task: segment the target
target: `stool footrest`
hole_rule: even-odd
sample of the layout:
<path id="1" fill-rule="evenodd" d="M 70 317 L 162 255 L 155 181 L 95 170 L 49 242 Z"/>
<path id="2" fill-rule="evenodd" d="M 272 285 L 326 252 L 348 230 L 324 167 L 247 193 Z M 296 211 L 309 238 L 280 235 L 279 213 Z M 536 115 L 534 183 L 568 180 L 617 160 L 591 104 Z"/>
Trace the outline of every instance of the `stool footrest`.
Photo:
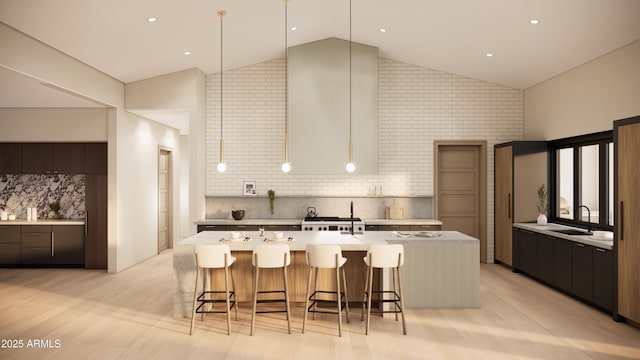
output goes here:
<path id="1" fill-rule="evenodd" d="M 227 300 L 225 299 L 207 299 L 206 296 L 213 294 L 226 294 L 226 291 L 204 291 L 197 297 L 197 302 L 200 302 L 199 306 L 196 309 L 196 313 L 225 313 L 227 312 L 226 308 L 219 310 L 203 310 L 202 307 L 207 304 L 211 304 L 220 303 L 226 304 Z M 232 309 L 237 305 L 235 301 L 230 299 L 235 295 L 233 291 L 229 291 L 229 298 L 230 308 L 228 309 Z"/>

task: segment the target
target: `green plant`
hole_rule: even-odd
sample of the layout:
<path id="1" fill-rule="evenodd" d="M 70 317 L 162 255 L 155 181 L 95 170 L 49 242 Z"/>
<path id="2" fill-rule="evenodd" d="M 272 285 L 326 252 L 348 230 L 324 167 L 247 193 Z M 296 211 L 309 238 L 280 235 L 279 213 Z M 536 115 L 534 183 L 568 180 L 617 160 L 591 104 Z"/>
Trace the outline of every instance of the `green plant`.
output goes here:
<path id="1" fill-rule="evenodd" d="M 59 201 L 55 201 L 51 203 L 49 203 L 49 207 L 52 212 L 56 214 L 58 214 L 61 208 Z"/>
<path id="2" fill-rule="evenodd" d="M 270 212 L 272 216 L 274 213 L 274 209 L 275 191 L 270 189 L 268 191 L 269 202 L 270 208 Z"/>
<path id="3" fill-rule="evenodd" d="M 545 184 L 541 184 L 537 191 L 538 200 L 537 205 L 538 213 L 541 214 L 545 214 L 546 216 L 547 206 L 547 190 Z"/>

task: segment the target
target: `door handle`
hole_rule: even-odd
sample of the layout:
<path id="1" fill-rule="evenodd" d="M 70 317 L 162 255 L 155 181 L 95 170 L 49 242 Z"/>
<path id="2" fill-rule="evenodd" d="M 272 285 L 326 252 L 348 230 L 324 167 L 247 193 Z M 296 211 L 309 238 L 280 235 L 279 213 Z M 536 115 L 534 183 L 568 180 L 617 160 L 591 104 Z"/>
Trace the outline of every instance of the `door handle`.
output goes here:
<path id="1" fill-rule="evenodd" d="M 511 193 L 508 193 L 508 219 L 511 219 Z"/>
<path id="2" fill-rule="evenodd" d="M 55 255 L 55 233 L 53 232 L 51 232 L 51 256 L 54 257 Z"/>
<path id="3" fill-rule="evenodd" d="M 619 228 L 620 236 L 620 240 L 623 241 L 624 239 L 624 210 L 623 201 L 620 201 L 620 230 Z"/>

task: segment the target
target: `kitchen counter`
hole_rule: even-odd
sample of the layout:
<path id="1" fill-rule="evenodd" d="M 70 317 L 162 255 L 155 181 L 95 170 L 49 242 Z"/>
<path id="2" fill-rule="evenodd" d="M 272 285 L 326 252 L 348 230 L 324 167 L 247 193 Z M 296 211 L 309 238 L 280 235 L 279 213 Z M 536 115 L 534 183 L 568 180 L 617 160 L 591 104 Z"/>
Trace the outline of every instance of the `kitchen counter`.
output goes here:
<path id="1" fill-rule="evenodd" d="M 292 252 L 292 264 L 290 268 L 290 282 L 294 284 L 291 288 L 298 290 L 291 295 L 292 301 L 299 302 L 304 301 L 304 291 L 306 287 L 307 267 L 305 261 L 304 251 L 307 244 L 339 244 L 348 260 L 348 273 L 356 273 L 364 270 L 362 259 L 369 245 L 376 243 L 402 243 L 405 247 L 405 263 L 402 268 L 403 286 L 406 308 L 476 308 L 480 306 L 479 271 L 479 240 L 455 231 L 441 231 L 439 236 L 430 238 L 415 236 L 420 232 L 406 232 L 410 237 L 399 237 L 396 232 L 386 231 L 375 231 L 352 235 L 329 231 L 322 232 L 284 231 L 284 238 L 293 237 L 294 241 L 288 243 Z M 203 231 L 176 244 L 173 251 L 174 277 L 174 317 L 190 317 L 195 275 L 195 266 L 193 249 L 196 244 L 219 244 L 221 239 L 230 236 L 228 231 Z M 239 301 L 249 301 L 251 290 L 251 251 L 255 245 L 264 243 L 264 236 L 259 236 L 259 232 L 245 232 L 251 241 L 225 241 L 238 259 L 234 266 L 240 274 L 236 274 L 237 282 Z M 385 289 L 391 288 L 391 279 L 388 271 L 383 271 L 381 286 Z M 362 291 L 362 283 L 349 284 L 356 289 L 351 299 L 357 299 L 357 295 Z M 355 277 L 363 279 L 364 275 Z"/>
<path id="2" fill-rule="evenodd" d="M 195 221 L 195 225 L 300 225 L 302 219 L 245 219 L 241 220 L 227 219 L 205 219 L 203 220 Z"/>
<path id="3" fill-rule="evenodd" d="M 608 240 L 596 238 L 590 235 L 571 235 L 555 232 L 552 230 L 571 229 L 577 229 L 577 228 L 567 226 L 559 224 L 549 223 L 546 225 L 539 225 L 535 223 L 514 223 L 513 226 L 514 227 L 535 232 L 580 243 L 608 250 L 613 250 L 613 239 Z"/>
<path id="4" fill-rule="evenodd" d="M 442 221 L 434 219 L 419 219 L 413 218 L 415 219 L 390 220 L 392 219 L 363 219 L 366 225 L 431 225 L 440 226 L 442 225 Z"/>
<path id="5" fill-rule="evenodd" d="M 85 225 L 85 219 L 45 219 L 33 221 L 22 219 L 17 219 L 15 220 L 0 220 L 0 226 L 7 225 L 29 225 L 36 226 L 45 225 L 43 226 L 50 225 Z"/>

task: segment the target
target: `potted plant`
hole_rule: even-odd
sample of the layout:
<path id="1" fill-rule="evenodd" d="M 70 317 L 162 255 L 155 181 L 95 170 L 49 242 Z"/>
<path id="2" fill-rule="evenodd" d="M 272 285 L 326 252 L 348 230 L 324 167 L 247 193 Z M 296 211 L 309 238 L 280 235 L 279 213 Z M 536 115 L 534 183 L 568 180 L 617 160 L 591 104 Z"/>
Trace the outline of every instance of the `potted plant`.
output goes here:
<path id="1" fill-rule="evenodd" d="M 270 212 L 272 216 L 274 213 L 274 209 L 275 191 L 270 189 L 268 191 L 269 202 L 270 208 Z"/>
<path id="2" fill-rule="evenodd" d="M 57 200 L 49 204 L 49 207 L 53 215 L 50 216 L 51 219 L 60 219 L 61 217 L 60 213 L 59 212 L 61 208 L 59 200 Z"/>
<path id="3" fill-rule="evenodd" d="M 545 184 L 541 184 L 537 191 L 537 195 L 538 199 L 537 204 L 537 208 L 539 215 L 537 218 L 537 225 L 547 225 L 547 219 L 546 215 L 547 209 L 547 190 Z"/>

